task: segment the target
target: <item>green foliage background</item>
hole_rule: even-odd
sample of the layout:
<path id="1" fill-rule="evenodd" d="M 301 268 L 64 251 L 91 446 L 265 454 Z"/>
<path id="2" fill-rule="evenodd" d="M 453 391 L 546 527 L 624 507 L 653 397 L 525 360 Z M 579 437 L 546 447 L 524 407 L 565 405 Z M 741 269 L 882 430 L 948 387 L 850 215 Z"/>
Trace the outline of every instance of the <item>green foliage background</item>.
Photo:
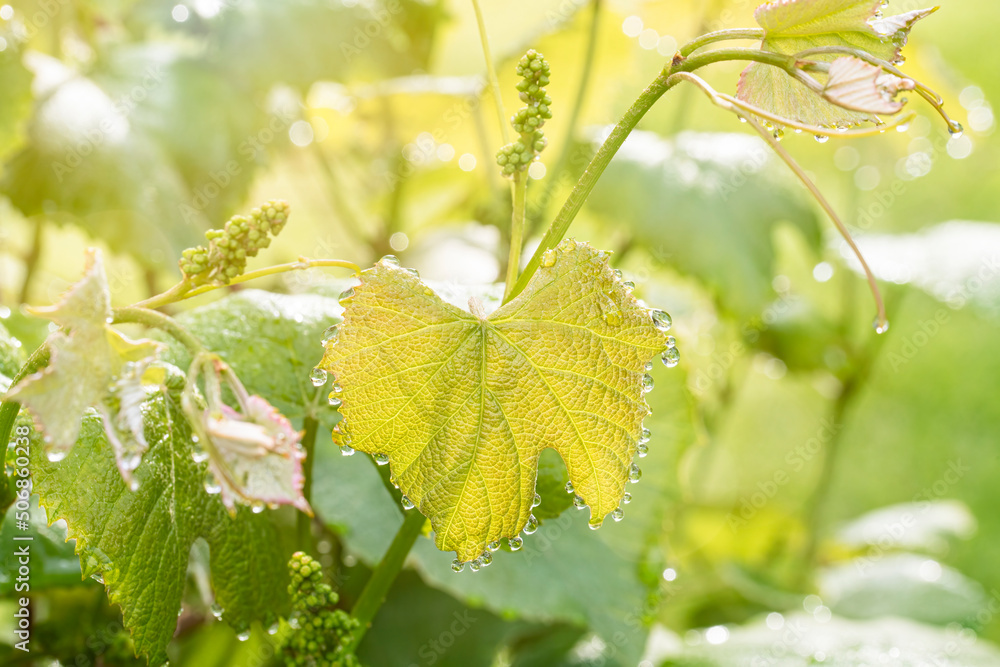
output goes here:
<path id="1" fill-rule="evenodd" d="M 1000 52 L 989 50 L 1000 8 L 987 0 L 950 1 L 913 31 L 904 69 L 939 90 L 967 134 L 954 140 L 925 107 L 907 132 L 823 145 L 789 132 L 784 141 L 863 239 L 886 289 L 891 331 L 874 336 L 870 298 L 822 214 L 743 126 L 690 89 L 673 90 L 650 112 L 605 174 L 569 235 L 609 250 L 642 299 L 673 314 L 682 366 L 654 369 L 650 451 L 624 521 L 592 534 L 561 494 L 557 463 L 537 514 L 547 519 L 519 553 L 499 552 L 487 571 L 454 575 L 447 555 L 422 538 L 358 654 L 370 665 L 730 665 L 764 656 L 783 666 L 805 664 L 822 651 L 827 664 L 860 665 L 898 646 L 918 646 L 894 664 L 959 647 L 950 664 L 998 664 L 1000 531 L 997 438 L 1000 429 L 1000 203 L 1000 145 L 990 103 L 1000 95 Z M 491 157 L 501 143 L 470 3 L 459 0 L 164 2 L 13 2 L 0 27 L 0 390 L 47 331 L 19 306 L 51 303 L 82 271 L 84 246 L 104 247 L 114 303 L 131 304 L 176 282 L 175 259 L 209 227 L 270 197 L 291 203 L 291 224 L 250 267 L 293 261 L 299 256 L 340 258 L 367 265 L 389 252 L 456 295 L 503 277 L 511 203 Z M 312 503 L 318 514 L 314 543 L 346 606 L 354 600 L 403 518 L 369 458 L 344 458 L 325 436 L 338 418 L 307 380 L 321 356 L 320 332 L 339 320 L 342 279 L 314 270 L 262 281 L 234 296 L 218 292 L 180 306 L 182 320 L 259 392 L 300 425 L 309 414 L 321 421 Z M 582 71 L 594 3 L 583 0 L 518 0 L 483 4 L 508 112 L 516 108 L 514 63 L 528 46 L 543 52 L 553 68 L 546 179 L 529 184 L 529 226 L 542 231 L 585 164 L 602 127 L 615 121 L 681 43 L 707 30 L 753 26 L 750 0 L 601 2 L 590 87 L 568 147 L 570 109 Z M 98 582 L 82 577 L 64 523 L 47 526 L 36 508 L 35 649 L 70 666 L 79 658 L 130 665 L 120 609 L 109 604 Z M 258 622 L 246 643 L 210 613 L 213 566 L 198 540 L 190 553 L 178 632 L 166 650 L 174 665 L 269 664 L 276 637 Z M 10 515 L 0 531 L 0 660 L 15 665 L 9 641 L 13 608 Z M 294 516 L 268 512 L 270 547 L 292 553 Z M 981 223 L 935 244 L 914 234 L 953 219 Z M 739 68 L 722 65 L 707 77 L 719 91 L 734 92 Z M 779 658 L 772 651 L 782 632 L 800 627 Z M 566 148 L 565 170 L 554 176 L 556 157 Z M 186 353 L 177 347 L 170 359 L 183 368 Z M 916 9 L 912 3 L 892 2 L 887 11 Z M 646 33 L 625 34 L 638 16 Z M 260 603 L 283 605 L 281 590 Z"/>

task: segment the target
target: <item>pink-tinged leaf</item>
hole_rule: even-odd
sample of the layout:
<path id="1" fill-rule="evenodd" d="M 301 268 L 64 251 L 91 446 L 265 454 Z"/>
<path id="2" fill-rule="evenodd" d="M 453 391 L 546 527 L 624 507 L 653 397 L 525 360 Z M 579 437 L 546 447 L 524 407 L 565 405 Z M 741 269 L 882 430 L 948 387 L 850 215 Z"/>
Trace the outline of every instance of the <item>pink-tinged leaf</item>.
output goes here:
<path id="1" fill-rule="evenodd" d="M 205 410 L 203 426 L 217 455 L 210 458 L 210 468 L 221 487 L 221 497 L 224 505 L 232 511 L 237 502 L 248 502 L 256 506 L 289 504 L 311 515 L 312 511 L 303 494 L 304 479 L 301 463 L 305 456 L 300 444 L 302 434 L 294 430 L 289 420 L 263 398 L 255 395 L 246 397 L 243 407 L 245 414 L 223 405 L 219 410 Z"/>
<path id="2" fill-rule="evenodd" d="M 774 0 L 759 7 L 754 15 L 765 32 L 761 50 L 788 55 L 819 47 L 839 46 L 857 49 L 888 62 L 898 62 L 901 58 L 900 52 L 914 23 L 932 13 L 937 8 L 912 11 L 897 16 L 881 17 L 877 12 L 882 4 L 880 0 Z M 874 111 L 843 106 L 817 95 L 782 70 L 769 65 L 754 63 L 746 68 L 740 77 L 737 98 L 786 118 L 808 124 L 824 126 L 846 126 L 878 121 Z M 808 56 L 810 60 L 832 63 L 838 56 L 830 54 Z M 827 84 L 827 75 L 820 72 L 809 72 L 822 84 Z"/>
<path id="3" fill-rule="evenodd" d="M 847 57 L 835 60 L 830 67 L 828 80 L 823 92 L 824 98 L 844 108 L 875 114 L 896 114 L 902 109 L 904 103 L 895 101 L 895 96 L 902 90 L 912 90 L 915 86 L 914 82 L 888 73 L 857 58 Z"/>

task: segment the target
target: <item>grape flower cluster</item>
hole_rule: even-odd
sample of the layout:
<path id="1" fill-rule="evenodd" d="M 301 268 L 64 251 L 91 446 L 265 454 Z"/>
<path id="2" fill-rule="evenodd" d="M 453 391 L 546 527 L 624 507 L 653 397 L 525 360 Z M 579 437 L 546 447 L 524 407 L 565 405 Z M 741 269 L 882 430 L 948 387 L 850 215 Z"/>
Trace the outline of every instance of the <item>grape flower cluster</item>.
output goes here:
<path id="1" fill-rule="evenodd" d="M 205 235 L 209 245 L 185 249 L 178 264 L 186 279 L 196 286 L 205 284 L 224 285 L 244 272 L 248 258 L 256 256 L 260 249 L 269 247 L 272 236 L 276 236 L 283 228 L 288 218 L 289 205 L 285 201 L 271 200 L 262 206 L 251 211 L 249 216 L 237 215 L 228 220 L 223 229 L 208 230 Z"/>
<path id="2" fill-rule="evenodd" d="M 503 147 L 497 154 L 497 162 L 501 167 L 504 175 L 512 176 L 517 172 L 526 170 L 546 146 L 547 141 L 541 129 L 545 122 L 552 117 L 550 109 L 553 99 L 544 91 L 549 82 L 550 67 L 543 55 L 532 49 L 527 51 L 517 65 L 517 73 L 522 79 L 516 86 L 521 100 L 526 103 L 511 119 L 512 126 L 520 135 L 519 139 Z"/>
<path id="3" fill-rule="evenodd" d="M 361 667 L 361 662 L 346 649 L 360 623 L 344 611 L 336 608 L 338 596 L 329 585 L 323 582 L 320 564 L 303 552 L 296 552 L 289 562 L 291 581 L 288 589 L 292 599 L 293 612 L 291 619 L 292 631 L 283 642 L 280 655 L 286 667 Z"/>

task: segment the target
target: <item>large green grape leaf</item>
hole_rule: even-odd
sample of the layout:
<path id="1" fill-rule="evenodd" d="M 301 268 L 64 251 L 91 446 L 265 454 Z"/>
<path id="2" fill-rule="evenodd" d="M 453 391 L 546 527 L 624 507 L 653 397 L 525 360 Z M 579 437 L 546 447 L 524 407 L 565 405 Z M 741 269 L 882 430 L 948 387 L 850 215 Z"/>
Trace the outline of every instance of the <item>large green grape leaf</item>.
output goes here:
<path id="1" fill-rule="evenodd" d="M 891 63 L 900 60 L 900 52 L 914 23 L 932 13 L 934 9 L 915 10 L 897 16 L 881 17 L 876 14 L 884 0 L 775 0 L 759 7 L 755 13 L 756 21 L 764 28 L 765 36 L 761 44 L 763 50 L 789 55 L 808 49 L 826 46 L 844 46 L 859 49 Z M 875 119 L 873 115 L 864 111 L 848 110 L 824 100 L 779 68 L 754 62 L 744 70 L 739 83 L 738 97 L 782 116 L 810 124 L 831 126 L 855 124 Z M 817 60 L 834 60 L 834 55 L 809 56 Z M 822 83 L 826 78 L 820 73 L 815 76 Z"/>
<path id="2" fill-rule="evenodd" d="M 353 291 L 340 335 L 328 343 L 321 367 L 333 373 L 343 392 L 335 394 L 348 426 L 340 428 L 344 443 L 387 460 L 399 489 L 431 520 L 440 550 L 455 551 L 461 561 L 476 559 L 491 542 L 518 536 L 531 514 L 539 452 L 549 446 L 561 454 L 578 497 L 591 507 L 591 524 L 597 525 L 621 503 L 641 434 L 642 421 L 650 411 L 644 399 L 644 366 L 667 345 L 663 326 L 640 305 L 608 266 L 607 255 L 583 244 L 567 241 L 546 255 L 543 266 L 519 296 L 487 316 L 478 301 L 470 299 L 471 314 L 443 301 L 414 275 L 387 258 L 361 274 L 361 284 Z"/>
<path id="3" fill-rule="evenodd" d="M 648 606 L 648 588 L 640 573 L 643 569 L 654 570 L 665 517 L 678 496 L 677 457 L 695 438 L 695 424 L 682 368 L 668 369 L 657 363 L 651 372 L 657 387 L 646 396 L 653 412 L 644 423 L 651 431 L 648 456 L 641 459 L 642 480 L 629 488 L 632 498 L 622 522 L 608 522 L 596 533 L 588 529 L 586 512 L 570 508 L 560 517 L 559 513 L 572 498 L 559 483 L 543 486 L 541 467 L 537 489 L 543 502 L 532 511 L 542 520 L 537 532 L 525 536 L 523 547 L 516 553 L 495 553 L 492 566 L 475 573 L 453 574 L 449 555 L 437 550 L 430 540 L 418 540 L 409 560 L 429 584 L 442 589 L 473 606 L 482 606 L 504 616 L 549 623 L 567 623 L 583 632 L 597 634 L 607 646 L 601 657 L 607 665 L 635 665 L 641 656 L 647 630 L 639 618 L 656 607 Z M 371 460 L 357 456 L 344 458 L 331 443 L 321 442 L 316 447 L 315 484 L 311 501 L 318 516 L 341 536 L 346 550 L 371 566 L 378 562 L 403 519 L 402 507 L 386 493 L 381 478 Z M 560 460 L 558 468 L 566 475 Z"/>
<path id="4" fill-rule="evenodd" d="M 9 379 L 13 378 L 17 373 L 24 361 L 24 353 L 21 343 L 13 336 L 3 324 L 0 324 L 0 375 L 6 376 Z M 0 384 L 0 392 L 6 391 L 7 387 Z"/>
<path id="5" fill-rule="evenodd" d="M 111 600 L 122 607 L 124 625 L 131 630 L 136 649 L 156 666 L 166 661 L 166 646 L 175 632 L 192 544 L 200 537 L 207 542 L 211 555 L 211 571 L 216 603 L 224 609 L 223 618 L 240 632 L 256 620 L 270 625 L 287 605 L 285 561 L 288 557 L 266 515 L 256 515 L 242 507 L 232 519 L 217 495 L 209 495 L 203 487 L 207 464 L 193 461 L 192 434 L 174 394 L 152 393 L 144 408 L 145 435 L 151 446 L 134 474 L 139 488 L 131 492 L 119 474 L 99 417 L 91 413 L 84 418 L 80 440 L 61 463 L 50 463 L 42 453 L 40 438 L 32 438 L 31 463 L 34 488 L 51 521 L 66 520 L 69 538 L 74 538 L 84 576 L 102 577 Z"/>
<path id="6" fill-rule="evenodd" d="M 333 373 L 342 390 L 335 394 L 347 425 L 340 428 L 340 441 L 389 463 L 395 484 L 431 521 L 440 550 L 454 550 L 461 561 L 475 560 L 493 542 L 517 536 L 529 520 L 534 497 L 538 456 L 548 446 L 561 454 L 578 497 L 591 508 L 591 524 L 597 526 L 621 504 L 640 440 L 642 421 L 649 413 L 644 397 L 644 366 L 666 347 L 665 315 L 642 307 L 608 266 L 606 254 L 569 240 L 546 254 L 542 267 L 519 296 L 487 316 L 476 299 L 470 300 L 471 314 L 443 301 L 416 277 L 387 258 L 361 274 L 361 284 L 352 290 L 340 335 L 328 343 L 321 367 Z"/>
<path id="7" fill-rule="evenodd" d="M 819 249 L 821 236 L 815 212 L 762 141 L 742 134 L 685 132 L 670 140 L 645 132 L 633 132 L 610 164 L 588 200 L 588 207 L 615 224 L 629 224 L 636 242 L 643 243 L 656 260 L 697 278 L 714 290 L 720 303 L 730 312 L 745 318 L 758 314 L 775 295 L 771 286 L 775 256 L 773 233 L 782 221 L 794 224 L 813 248 Z"/>

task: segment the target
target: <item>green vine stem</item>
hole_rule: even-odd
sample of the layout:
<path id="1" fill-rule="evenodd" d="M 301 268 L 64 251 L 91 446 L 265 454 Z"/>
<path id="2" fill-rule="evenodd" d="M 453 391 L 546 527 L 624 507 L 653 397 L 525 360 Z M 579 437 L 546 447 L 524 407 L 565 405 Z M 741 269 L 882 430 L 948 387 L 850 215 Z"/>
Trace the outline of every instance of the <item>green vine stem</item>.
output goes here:
<path id="1" fill-rule="evenodd" d="M 517 172 L 513 179 L 513 204 L 510 245 L 505 285 L 505 291 L 503 301 L 507 302 L 511 297 L 511 293 L 518 276 L 525 223 L 527 183 L 529 179 L 527 172 Z"/>
<path id="2" fill-rule="evenodd" d="M 113 309 L 113 323 L 117 324 L 130 323 L 137 323 L 164 331 L 180 342 L 190 351 L 193 356 L 206 352 L 204 346 L 175 320 L 168 316 L 150 309 L 133 306 Z"/>
<path id="3" fill-rule="evenodd" d="M 408 512 L 392 542 L 366 584 L 352 611 L 352 615 L 359 621 L 360 625 L 347 649 L 351 653 L 355 652 L 383 602 L 392 584 L 401 570 L 406 558 L 422 531 L 427 519 L 415 509 Z"/>
<path id="4" fill-rule="evenodd" d="M 248 272 L 234 278 L 224 285 L 209 284 L 200 286 L 192 289 L 192 282 L 185 280 L 179 282 L 164 293 L 136 303 L 134 306 L 149 309 L 156 309 L 186 299 L 229 286 L 243 283 L 259 278 L 293 271 L 319 267 L 329 267 L 348 268 L 356 274 L 360 273 L 360 267 L 355 263 L 343 260 L 327 259 L 310 259 L 301 256 L 298 261 L 284 264 L 276 265 Z"/>
<path id="5" fill-rule="evenodd" d="M 474 9 L 477 21 L 479 34 L 485 58 L 488 78 L 494 100 L 500 126 L 503 143 L 506 144 L 510 142 L 509 132 L 507 128 L 507 119 L 503 104 L 502 93 L 491 54 L 484 18 L 478 0 L 471 0 Z"/>
<path id="6" fill-rule="evenodd" d="M 315 445 L 319 424 L 318 420 L 313 415 L 308 415 L 304 418 L 303 425 L 304 432 L 301 443 L 306 455 L 302 463 L 302 470 L 304 478 L 302 493 L 307 502 L 311 503 L 311 494 L 313 478 L 313 470 L 315 455 Z M 311 551 L 312 545 L 312 517 L 301 511 L 297 513 L 297 526 L 299 550 Z"/>
<path id="7" fill-rule="evenodd" d="M 686 57 L 690 55 L 699 49 L 716 42 L 727 40 L 762 40 L 764 37 L 764 30 L 759 28 L 752 29 L 729 29 L 712 32 L 702 35 L 682 46 L 679 51 L 680 55 Z"/>

